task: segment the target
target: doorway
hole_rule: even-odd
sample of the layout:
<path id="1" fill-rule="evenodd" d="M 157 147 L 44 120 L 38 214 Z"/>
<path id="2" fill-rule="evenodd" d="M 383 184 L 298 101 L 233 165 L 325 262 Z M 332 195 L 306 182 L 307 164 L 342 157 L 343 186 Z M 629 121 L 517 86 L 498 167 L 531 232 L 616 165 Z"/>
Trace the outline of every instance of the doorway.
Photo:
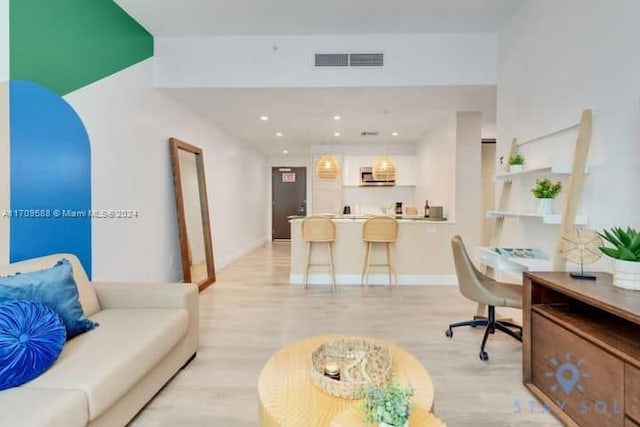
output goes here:
<path id="1" fill-rule="evenodd" d="M 289 219 L 288 216 L 306 216 L 306 167 L 272 167 L 272 240 L 291 239 Z"/>

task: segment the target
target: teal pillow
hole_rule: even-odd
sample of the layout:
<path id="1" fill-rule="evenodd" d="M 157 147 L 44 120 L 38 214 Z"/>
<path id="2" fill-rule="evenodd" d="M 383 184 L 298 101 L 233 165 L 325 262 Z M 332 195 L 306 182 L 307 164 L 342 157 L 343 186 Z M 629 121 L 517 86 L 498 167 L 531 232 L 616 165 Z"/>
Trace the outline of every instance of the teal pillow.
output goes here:
<path id="1" fill-rule="evenodd" d="M 11 276 L 0 278 L 0 304 L 19 299 L 33 300 L 38 301 L 54 310 L 60 317 L 64 323 L 68 339 L 95 328 L 98 324 L 84 317 L 84 313 L 79 300 L 79 296 L 74 278 L 71 263 L 66 259 L 62 259 L 50 268 L 33 272 L 21 273 Z"/>

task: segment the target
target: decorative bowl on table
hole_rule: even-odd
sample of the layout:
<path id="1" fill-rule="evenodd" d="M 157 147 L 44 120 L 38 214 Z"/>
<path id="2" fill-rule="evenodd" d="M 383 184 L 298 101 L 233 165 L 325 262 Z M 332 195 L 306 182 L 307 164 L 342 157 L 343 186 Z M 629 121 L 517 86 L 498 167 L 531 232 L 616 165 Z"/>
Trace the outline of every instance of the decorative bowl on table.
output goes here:
<path id="1" fill-rule="evenodd" d="M 372 387 L 384 387 L 389 384 L 392 374 L 392 359 L 390 351 L 383 345 L 361 338 L 341 338 L 324 343 L 311 353 L 310 373 L 312 382 L 322 391 L 333 396 L 349 399 L 358 399 L 363 397 L 363 393 Z M 337 365 L 340 379 L 336 379 L 333 371 Z M 327 375 L 328 370 L 332 370 L 331 375 Z"/>

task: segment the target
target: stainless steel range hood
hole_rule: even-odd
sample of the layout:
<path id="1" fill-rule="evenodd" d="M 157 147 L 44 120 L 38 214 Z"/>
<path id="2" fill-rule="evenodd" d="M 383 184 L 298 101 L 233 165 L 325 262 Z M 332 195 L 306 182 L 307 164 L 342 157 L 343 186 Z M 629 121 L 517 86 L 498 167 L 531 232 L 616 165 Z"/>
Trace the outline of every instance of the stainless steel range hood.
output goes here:
<path id="1" fill-rule="evenodd" d="M 365 167 L 360 167 L 360 186 L 395 186 L 395 180 L 376 180 L 373 176 L 372 167 L 369 166 Z"/>

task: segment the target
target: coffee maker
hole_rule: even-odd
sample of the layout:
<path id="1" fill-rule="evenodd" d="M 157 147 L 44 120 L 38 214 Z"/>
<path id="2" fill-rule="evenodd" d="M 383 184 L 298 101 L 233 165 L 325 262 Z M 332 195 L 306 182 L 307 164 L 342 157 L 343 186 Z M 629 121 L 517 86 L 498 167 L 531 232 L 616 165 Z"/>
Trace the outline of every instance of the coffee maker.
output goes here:
<path id="1" fill-rule="evenodd" d="M 395 205 L 395 214 L 398 215 L 402 215 L 403 213 L 403 206 L 402 208 L 403 203 L 401 202 L 396 202 Z"/>

